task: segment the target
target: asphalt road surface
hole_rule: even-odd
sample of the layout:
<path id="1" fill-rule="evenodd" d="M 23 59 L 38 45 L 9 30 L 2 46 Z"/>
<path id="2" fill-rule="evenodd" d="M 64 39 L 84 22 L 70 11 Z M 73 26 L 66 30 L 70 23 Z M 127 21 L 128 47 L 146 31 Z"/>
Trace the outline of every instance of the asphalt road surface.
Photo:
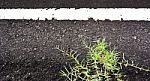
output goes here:
<path id="1" fill-rule="evenodd" d="M 0 20 L 0 81 L 64 81 L 64 79 L 59 77 L 59 72 L 63 67 L 64 65 L 71 64 L 71 61 L 68 61 L 66 56 L 59 51 L 55 49 L 56 46 L 60 46 L 65 50 L 74 49 L 77 53 L 81 54 L 80 59 L 84 58 L 88 51 L 83 45 L 82 41 L 84 41 L 88 44 L 94 44 L 96 40 L 102 38 L 106 38 L 107 43 L 111 43 L 110 47 L 115 47 L 121 57 L 124 52 L 125 57 L 129 62 L 134 61 L 135 64 L 139 64 L 139 66 L 144 66 L 145 68 L 150 67 L 150 22 L 142 21 L 95 21 L 91 20 L 85 21 L 58 21 L 54 20 L 48 21 L 18 20 Z M 127 75 L 125 79 L 129 81 L 150 81 L 150 73 L 148 72 L 141 71 L 131 68 L 127 68 L 129 69 L 124 69 L 124 73 Z"/>
<path id="2" fill-rule="evenodd" d="M 150 7 L 150 1 L 148 0 L 0 0 L 0 8 L 99 8 L 97 7 L 102 8 L 102 7 L 105 8 L 117 8 L 115 7 L 122 8 L 146 8 Z"/>

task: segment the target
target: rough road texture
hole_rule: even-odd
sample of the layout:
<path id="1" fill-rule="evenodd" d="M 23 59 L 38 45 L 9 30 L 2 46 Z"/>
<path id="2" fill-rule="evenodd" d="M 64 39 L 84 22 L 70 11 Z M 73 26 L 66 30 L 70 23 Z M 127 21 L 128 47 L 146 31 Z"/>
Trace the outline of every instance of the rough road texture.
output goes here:
<path id="1" fill-rule="evenodd" d="M 120 55 L 125 54 L 126 59 L 134 61 L 135 64 L 139 63 L 140 66 L 150 67 L 150 22 L 142 22 L 134 21 L 130 22 L 120 21 L 94 21 L 90 20 L 86 21 L 54 21 L 56 20 L 48 21 L 37 21 L 29 20 L 31 21 L 23 20 L 0 20 L 0 81 L 64 81 L 64 79 L 60 78 L 58 73 L 62 69 L 65 64 L 71 63 L 67 59 L 67 57 L 59 51 L 55 49 L 56 46 L 60 46 L 66 50 L 72 49 L 78 51 L 82 59 L 86 55 L 87 51 L 84 47 L 82 43 L 83 40 L 89 43 L 94 43 L 97 39 L 102 38 L 106 38 L 107 42 L 112 44 L 111 46 L 116 48 Z M 132 68 L 124 69 L 126 76 L 127 74 L 126 80 L 131 81 L 150 81 L 150 73 L 142 71 L 137 70 Z"/>
<path id="2" fill-rule="evenodd" d="M 150 7 L 150 1 L 148 0 L 1 0 L 0 3 L 0 8 L 63 8 L 61 7 L 66 8 L 92 8 L 104 7 L 106 8 L 111 7 L 115 8 L 113 7 L 129 8 L 140 8 L 138 7 L 143 8 Z"/>

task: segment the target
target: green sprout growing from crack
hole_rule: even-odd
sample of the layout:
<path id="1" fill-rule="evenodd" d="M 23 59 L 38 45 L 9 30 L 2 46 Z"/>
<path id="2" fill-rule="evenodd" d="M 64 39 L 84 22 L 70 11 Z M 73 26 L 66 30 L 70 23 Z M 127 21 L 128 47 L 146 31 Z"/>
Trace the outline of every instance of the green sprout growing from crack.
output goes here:
<path id="1" fill-rule="evenodd" d="M 86 60 L 79 61 L 78 59 L 79 55 L 76 55 L 76 51 L 75 54 L 73 50 L 69 53 L 67 53 L 64 51 L 58 48 L 57 49 L 65 53 L 66 53 L 69 58 L 74 60 L 75 64 L 74 66 L 64 67 L 65 70 L 61 70 L 61 76 L 66 77 L 67 81 L 123 81 L 123 75 L 121 73 L 122 65 L 126 66 L 126 67 L 130 66 L 138 69 L 146 71 L 150 71 L 149 69 L 145 69 L 133 64 L 129 64 L 129 62 L 123 58 L 123 59 L 120 63 L 119 60 L 118 53 L 114 50 L 108 50 L 107 42 L 106 44 L 105 39 L 103 39 L 98 41 L 97 42 L 95 46 L 90 47 L 86 45 L 86 46 L 89 50 L 89 51 L 85 59 Z"/>

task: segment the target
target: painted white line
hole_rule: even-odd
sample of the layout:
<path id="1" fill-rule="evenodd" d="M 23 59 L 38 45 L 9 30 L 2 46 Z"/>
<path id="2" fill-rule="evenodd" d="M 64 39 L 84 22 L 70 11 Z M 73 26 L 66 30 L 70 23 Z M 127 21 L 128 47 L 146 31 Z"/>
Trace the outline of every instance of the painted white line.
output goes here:
<path id="1" fill-rule="evenodd" d="M 37 20 L 37 19 L 41 20 L 45 20 L 45 18 L 49 20 L 51 20 L 53 18 L 59 20 L 89 20 L 87 19 L 92 18 L 96 20 L 103 20 L 107 19 L 112 20 L 121 20 L 121 17 L 124 20 L 143 20 L 150 21 L 150 9 L 141 8 L 137 9 L 131 8 L 100 8 L 94 9 L 84 8 L 76 9 L 72 8 L 70 9 L 66 8 L 54 9 L 56 8 L 53 8 L 49 9 L 0 9 L 0 19 L 30 19 Z"/>

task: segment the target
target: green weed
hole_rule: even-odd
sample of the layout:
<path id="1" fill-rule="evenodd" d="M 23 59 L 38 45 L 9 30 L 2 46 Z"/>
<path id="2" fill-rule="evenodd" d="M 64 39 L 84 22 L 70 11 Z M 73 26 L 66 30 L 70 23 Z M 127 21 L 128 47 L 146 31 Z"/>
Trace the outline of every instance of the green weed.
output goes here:
<path id="1" fill-rule="evenodd" d="M 75 64 L 74 66 L 64 67 L 65 70 L 61 70 L 61 76 L 66 77 L 67 80 L 70 81 L 123 81 L 123 75 L 121 73 L 121 67 L 122 65 L 127 66 L 125 67 L 131 66 L 138 69 L 146 71 L 150 71 L 150 70 L 138 67 L 138 66 L 133 64 L 129 64 L 127 60 L 123 59 L 120 63 L 119 60 L 118 53 L 114 50 L 108 50 L 108 47 L 106 41 L 105 43 L 105 39 L 102 39 L 97 41 L 96 45 L 95 45 L 91 47 L 86 46 L 89 50 L 89 51 L 85 59 L 86 60 L 79 61 L 78 59 L 79 55 L 76 55 L 76 51 L 75 53 L 73 53 L 73 49 L 70 53 L 67 53 L 64 51 L 58 48 L 56 48 L 63 52 L 67 54 L 68 57 L 70 57 L 70 59 L 74 60 Z"/>

